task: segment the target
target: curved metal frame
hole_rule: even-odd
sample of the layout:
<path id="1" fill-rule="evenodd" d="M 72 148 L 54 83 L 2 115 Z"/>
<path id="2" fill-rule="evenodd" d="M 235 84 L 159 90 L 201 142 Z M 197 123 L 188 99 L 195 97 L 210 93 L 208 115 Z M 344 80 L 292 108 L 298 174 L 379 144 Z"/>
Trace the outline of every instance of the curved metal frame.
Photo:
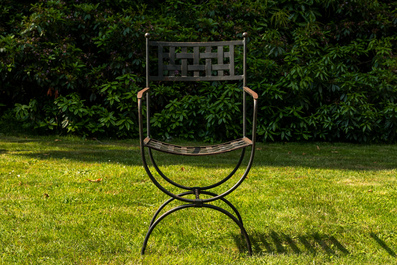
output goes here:
<path id="1" fill-rule="evenodd" d="M 157 217 L 164 207 L 176 199 L 172 198 L 170 198 L 170 199 L 163 203 L 153 216 L 151 221 L 150 226 L 154 223 Z M 227 204 L 233 210 L 241 224 L 243 224 L 243 222 L 240 214 L 236 208 L 231 202 L 224 198 L 219 199 L 221 200 Z M 179 194 L 179 196 L 183 196 L 192 194 L 192 195 L 196 194 L 194 192 L 190 191 L 188 192 L 187 192 Z M 216 196 L 216 194 L 211 192 L 202 191 L 201 193 L 204 194 L 214 196 Z"/>
<path id="2" fill-rule="evenodd" d="M 174 186 L 188 191 L 178 194 L 174 194 L 161 185 L 153 175 L 147 163 L 144 149 L 145 149 L 143 130 L 142 107 L 142 97 L 146 92 L 147 118 L 147 136 L 150 137 L 149 102 L 149 82 L 148 69 L 149 65 L 148 56 L 148 48 L 146 51 L 146 70 L 147 74 L 146 81 L 146 87 L 138 92 L 138 110 L 139 122 L 140 144 L 141 156 L 145 170 L 149 177 L 156 187 L 166 194 L 171 197 L 159 207 L 152 218 L 148 231 L 145 237 L 141 253 L 143 255 L 145 251 L 150 235 L 159 222 L 161 222 L 167 215 L 185 208 L 198 207 L 210 208 L 221 212 L 233 220 L 240 228 L 242 234 L 245 238 L 249 254 L 252 255 L 251 243 L 247 233 L 243 225 L 243 222 L 240 214 L 234 205 L 224 197 L 234 191 L 244 180 L 247 176 L 252 166 L 255 151 L 256 133 L 257 99 L 257 94 L 246 86 L 246 69 L 245 65 L 246 61 L 245 51 L 246 47 L 246 43 L 245 39 L 247 35 L 243 33 L 244 38 L 243 43 L 244 47 L 243 80 L 243 135 L 245 138 L 246 124 L 246 111 L 245 109 L 246 93 L 251 95 L 254 103 L 253 110 L 252 138 L 251 153 L 246 169 L 238 181 L 230 188 L 226 191 L 218 195 L 207 190 L 217 187 L 229 180 L 237 171 L 240 167 L 245 155 L 245 147 L 243 148 L 239 159 L 234 169 L 225 177 L 221 180 L 211 185 L 200 187 L 190 187 L 179 184 L 167 177 L 161 170 L 156 163 L 152 153 L 152 149 L 148 146 L 148 154 L 154 168 L 163 179 Z M 176 207 L 166 212 L 159 217 L 158 216 L 165 207 L 175 200 L 187 203 Z M 235 215 L 220 207 L 209 204 L 207 204 L 217 200 L 221 200 L 231 208 Z M 149 34 L 145 34 L 147 48 L 149 41 Z M 200 198 L 200 194 L 208 195 L 211 198 Z M 196 199 L 184 198 L 188 195 L 194 195 Z"/>
<path id="3" fill-rule="evenodd" d="M 197 202 L 197 199 L 188 199 L 172 193 L 166 189 L 159 183 L 150 170 L 147 164 L 146 158 L 144 152 L 144 148 L 141 148 L 141 155 L 143 163 L 145 170 L 149 177 L 152 181 L 159 189 L 172 198 L 177 199 L 184 202 L 195 203 Z M 200 202 L 205 203 L 217 200 L 222 198 L 234 191 L 244 180 L 248 174 L 252 165 L 255 149 L 254 143 L 252 147 L 250 159 L 248 163 L 247 167 L 244 173 L 234 186 L 225 192 L 221 194 L 208 199 L 200 199 Z M 197 190 L 201 191 L 204 189 L 201 187 L 186 187 L 182 185 L 176 183 L 172 181 L 167 177 L 163 174 L 156 164 L 155 168 L 158 172 L 165 180 L 174 185 L 181 188 L 189 190 Z M 234 175 L 229 174 L 229 175 L 219 182 L 213 185 L 205 187 L 203 188 L 207 189 L 210 187 L 215 185 L 218 186 L 223 183 L 229 179 Z M 237 167 L 232 171 L 236 172 L 241 163 L 242 158 L 240 156 L 240 160 Z M 149 153 L 154 162 L 151 151 L 149 147 Z"/>
<path id="4" fill-rule="evenodd" d="M 168 182 L 173 185 L 182 189 L 191 190 L 192 190 L 196 187 L 187 187 L 179 184 L 171 180 L 167 177 L 165 175 L 160 169 L 155 161 L 153 157 L 152 151 L 149 147 L 149 151 L 148 149 L 150 159 L 154 167 L 159 174 L 161 176 Z M 214 188 L 222 184 L 232 177 L 238 169 L 240 166 L 245 154 L 245 148 L 244 148 L 241 153 L 240 158 L 236 166 L 230 174 L 222 180 L 212 185 L 207 186 L 203 187 L 200 187 L 200 190 L 206 190 Z"/>
<path id="5" fill-rule="evenodd" d="M 228 190 L 220 195 L 207 191 L 206 190 L 219 186 L 231 178 L 236 172 L 240 166 L 245 153 L 245 148 L 243 149 L 239 160 L 232 172 L 220 181 L 212 185 L 203 187 L 187 187 L 179 184 L 169 179 L 160 169 L 154 159 L 151 148 L 148 148 L 149 155 L 155 169 L 162 178 L 171 184 L 179 188 L 188 190 L 189 191 L 179 194 L 175 194 L 169 191 L 160 184 L 154 176 L 147 164 L 144 148 L 141 148 L 141 154 L 145 170 L 152 181 L 157 187 L 171 198 L 162 204 L 153 216 L 147 233 L 143 245 L 141 252 L 142 256 L 144 254 L 150 235 L 159 222 L 172 213 L 181 209 L 193 207 L 202 207 L 215 209 L 223 213 L 234 221 L 240 228 L 242 234 L 245 238 L 250 257 L 252 254 L 252 250 L 250 240 L 244 227 L 240 213 L 234 205 L 224 197 L 234 191 L 244 180 L 248 174 L 252 165 L 255 148 L 254 144 L 252 147 L 250 159 L 248 163 L 247 168 L 237 183 Z M 174 200 L 182 201 L 189 204 L 178 206 L 166 212 L 157 219 L 158 216 L 165 207 Z M 221 207 L 216 206 L 206 203 L 218 200 L 218 199 L 226 203 L 233 211 L 236 216 L 235 216 Z M 209 195 L 213 197 L 206 199 L 200 199 L 199 194 Z M 187 195 L 195 195 L 196 199 L 183 198 Z"/>
<path id="6" fill-rule="evenodd" d="M 204 204 L 199 207 L 210 208 L 216 210 L 224 214 L 230 218 L 238 225 L 241 230 L 242 235 L 245 237 L 249 254 L 251 257 L 252 253 L 252 249 L 250 241 L 247 233 L 241 221 L 237 219 L 237 218 L 227 211 L 217 206 L 212 205 L 208 204 Z M 153 230 L 157 225 L 160 221 L 161 221 L 167 216 L 172 213 L 185 208 L 197 207 L 197 205 L 195 204 L 184 204 L 186 205 L 181 205 L 174 208 L 168 211 L 159 217 L 155 222 L 151 224 L 147 233 L 145 237 L 143 246 L 141 250 L 141 251 L 142 256 L 145 252 L 148 240 Z"/>

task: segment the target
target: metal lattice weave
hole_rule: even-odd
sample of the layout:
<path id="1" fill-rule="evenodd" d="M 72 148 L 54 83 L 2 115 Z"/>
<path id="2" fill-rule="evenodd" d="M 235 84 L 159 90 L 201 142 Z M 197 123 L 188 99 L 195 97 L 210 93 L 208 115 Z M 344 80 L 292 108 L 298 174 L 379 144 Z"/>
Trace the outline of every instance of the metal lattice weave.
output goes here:
<path id="1" fill-rule="evenodd" d="M 245 77 L 235 73 L 235 45 L 243 45 L 243 41 L 215 42 L 202 42 L 198 43 L 192 42 L 162 42 L 150 41 L 149 46 L 157 46 L 158 66 L 157 76 L 150 76 L 150 80 L 157 81 L 199 81 L 232 80 L 241 80 Z"/>

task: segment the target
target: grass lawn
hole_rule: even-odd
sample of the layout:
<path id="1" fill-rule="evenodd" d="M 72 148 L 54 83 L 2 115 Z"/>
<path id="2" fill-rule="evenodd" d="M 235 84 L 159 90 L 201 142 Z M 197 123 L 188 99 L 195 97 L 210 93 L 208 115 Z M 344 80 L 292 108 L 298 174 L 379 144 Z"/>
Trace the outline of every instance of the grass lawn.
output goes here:
<path id="1" fill-rule="evenodd" d="M 245 244 L 235 223 L 222 214 L 206 208 L 189 208 L 170 215 L 157 226 L 151 236 L 144 257 L 139 254 L 152 215 L 167 197 L 152 184 L 146 175 L 140 159 L 138 141 L 109 141 L 83 140 L 71 137 L 11 137 L 2 135 L 0 139 L 0 264 L 291 264 L 397 264 L 397 145 L 362 145 L 331 143 L 295 143 L 259 144 L 252 170 L 242 185 L 227 197 L 240 211 L 253 246 L 253 257 L 248 257 Z M 174 180 L 187 184 L 211 182 L 231 169 L 240 153 L 234 153 L 202 158 L 178 157 L 155 153 L 160 165 Z M 227 185 L 234 185 L 233 178 Z"/>

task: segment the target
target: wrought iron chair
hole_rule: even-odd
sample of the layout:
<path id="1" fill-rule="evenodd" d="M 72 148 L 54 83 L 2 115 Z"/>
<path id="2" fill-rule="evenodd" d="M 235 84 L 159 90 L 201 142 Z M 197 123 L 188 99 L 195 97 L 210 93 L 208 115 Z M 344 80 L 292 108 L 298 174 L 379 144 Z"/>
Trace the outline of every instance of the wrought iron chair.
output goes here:
<path id="1" fill-rule="evenodd" d="M 257 104 L 258 95 L 246 86 L 246 39 L 247 33 L 243 33 L 243 40 L 215 42 L 171 42 L 149 41 L 150 34 L 146 33 L 146 87 L 137 93 L 138 104 L 140 147 L 143 165 L 152 182 L 163 192 L 171 197 L 157 210 L 152 219 L 141 250 L 142 256 L 145 251 L 149 237 L 156 226 L 168 215 L 181 209 L 193 207 L 202 207 L 214 209 L 228 216 L 239 226 L 242 234 L 245 238 L 249 254 L 252 255 L 251 243 L 243 224 L 241 216 L 237 209 L 224 197 L 236 189 L 244 180 L 248 174 L 252 165 L 255 151 Z M 150 113 L 149 106 L 150 94 L 149 81 L 229 81 L 242 82 L 243 122 L 243 128 L 242 137 L 225 143 L 215 145 L 194 147 L 188 146 L 181 146 L 163 142 L 152 138 L 150 132 Z M 232 172 L 219 182 L 203 187 L 188 187 L 175 182 L 169 178 L 160 170 L 153 157 L 152 150 L 159 151 L 175 155 L 194 156 L 203 156 L 219 154 L 242 149 L 240 158 Z M 228 180 L 236 173 L 242 162 L 247 147 L 251 147 L 251 152 L 247 167 L 239 180 L 228 190 L 220 195 L 208 191 L 222 184 Z M 177 187 L 187 191 L 179 194 L 172 193 L 159 183 L 154 176 L 148 166 L 145 155 L 146 148 L 153 167 L 164 180 Z M 251 138 L 246 136 L 246 93 L 253 98 L 253 109 L 252 132 Z M 235 46 L 243 46 L 242 74 L 235 74 Z M 151 75 L 149 71 L 149 48 L 157 49 L 157 68 L 156 75 Z M 176 199 L 184 203 L 166 212 L 158 217 L 163 208 Z M 227 204 L 233 211 L 235 215 L 219 207 L 209 203 L 220 200 Z M 143 99 L 146 93 L 146 136 L 144 132 L 142 110 Z M 210 198 L 200 198 L 201 193 Z M 188 198 L 188 194 L 195 198 Z"/>

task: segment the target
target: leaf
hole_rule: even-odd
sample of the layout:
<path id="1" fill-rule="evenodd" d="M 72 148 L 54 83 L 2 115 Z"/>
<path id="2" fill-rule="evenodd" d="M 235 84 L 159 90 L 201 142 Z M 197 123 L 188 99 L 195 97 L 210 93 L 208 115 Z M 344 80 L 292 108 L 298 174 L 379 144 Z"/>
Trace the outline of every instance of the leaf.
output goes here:
<path id="1" fill-rule="evenodd" d="M 98 178 L 100 179 L 92 180 L 88 179 L 86 180 L 90 182 L 94 182 L 98 183 L 102 181 L 102 178 Z"/>

